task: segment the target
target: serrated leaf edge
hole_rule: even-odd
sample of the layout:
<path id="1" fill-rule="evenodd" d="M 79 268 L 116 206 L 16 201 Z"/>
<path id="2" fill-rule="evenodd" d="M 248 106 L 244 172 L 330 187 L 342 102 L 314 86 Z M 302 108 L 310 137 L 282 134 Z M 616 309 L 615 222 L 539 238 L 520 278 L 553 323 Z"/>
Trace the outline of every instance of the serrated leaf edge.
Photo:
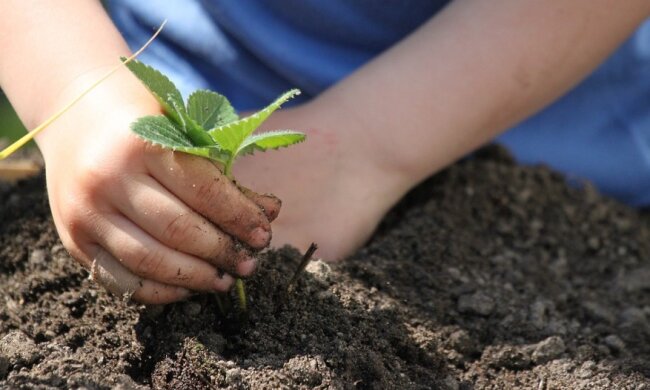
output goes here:
<path id="1" fill-rule="evenodd" d="M 177 100 L 171 97 L 172 93 L 168 93 L 167 96 L 162 96 L 152 89 L 150 87 L 138 74 L 131 69 L 131 65 L 142 66 L 168 82 L 178 94 L 179 100 L 183 110 L 185 110 L 183 99 L 178 89 L 171 79 L 157 69 L 140 61 L 134 60 L 126 65 L 133 75 L 141 81 L 141 82 L 163 107 L 166 114 L 171 116 L 175 121 L 179 122 L 180 119 L 174 107 L 173 103 Z M 120 57 L 123 62 L 126 57 Z"/>
<path id="2" fill-rule="evenodd" d="M 209 130 L 208 133 L 212 138 L 216 140 L 219 132 L 230 132 L 232 128 L 241 126 L 243 127 L 250 122 L 257 120 L 261 121 L 255 127 L 250 129 L 244 134 L 235 150 L 231 151 L 235 159 L 241 150 L 241 146 L 245 141 L 255 130 L 260 125 L 275 111 L 284 103 L 288 100 L 302 93 L 297 89 L 293 89 L 286 92 L 279 97 L 265 108 L 249 116 Z"/>
<path id="3" fill-rule="evenodd" d="M 256 134 L 249 136 L 242 144 L 239 155 L 240 154 L 253 152 L 244 151 L 249 147 L 254 147 L 262 151 L 265 151 L 270 149 L 275 150 L 288 147 L 305 141 L 306 137 L 304 133 L 292 130 L 276 130 Z M 284 136 L 286 135 L 293 135 L 300 136 L 300 138 L 274 147 L 265 148 L 258 145 L 257 142 L 261 141 L 270 137 L 279 136 Z"/>

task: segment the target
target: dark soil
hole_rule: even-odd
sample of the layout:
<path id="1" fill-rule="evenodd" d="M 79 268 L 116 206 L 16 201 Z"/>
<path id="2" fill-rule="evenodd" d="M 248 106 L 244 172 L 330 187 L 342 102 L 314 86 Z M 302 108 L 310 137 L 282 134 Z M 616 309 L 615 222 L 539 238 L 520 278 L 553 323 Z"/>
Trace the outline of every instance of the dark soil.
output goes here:
<path id="1" fill-rule="evenodd" d="M 590 187 L 567 186 L 561 176 L 546 169 L 516 166 L 503 151 L 492 148 L 443 172 L 414 190 L 386 219 L 371 242 L 346 262 L 332 267 L 320 262 L 311 263 L 292 293 L 286 293 L 286 285 L 301 257 L 291 248 L 269 252 L 259 274 L 247 283 L 251 301 L 248 322 L 221 316 L 214 297 L 206 294 L 178 304 L 145 308 L 110 296 L 95 286 L 59 243 L 50 217 L 42 178 L 0 188 L 0 373 L 0 388 L 167 388 L 171 389 L 240 388 L 504 389 L 509 388 L 552 389 L 650 389 L 650 223 L 641 213 L 599 195 Z"/>

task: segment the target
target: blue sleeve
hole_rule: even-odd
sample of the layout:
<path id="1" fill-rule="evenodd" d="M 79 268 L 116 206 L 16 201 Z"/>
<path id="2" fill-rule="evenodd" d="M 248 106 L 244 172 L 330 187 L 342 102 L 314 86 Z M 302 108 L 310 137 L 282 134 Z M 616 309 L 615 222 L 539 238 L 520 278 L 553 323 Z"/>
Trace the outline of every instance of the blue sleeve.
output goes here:
<path id="1" fill-rule="evenodd" d="M 444 0 L 403 0 L 399 2 L 383 2 L 375 0 L 149 0 L 110 0 L 109 4 L 112 16 L 132 47 L 140 46 L 164 18 L 170 20 L 161 37 L 141 57 L 171 76 L 185 95 L 195 88 L 212 88 L 228 96 L 241 111 L 263 106 L 288 89 L 297 87 L 303 90 L 302 100 L 315 96 L 397 42 L 431 17 L 449 2 Z M 650 22 L 645 22 L 625 44 L 580 85 L 546 109 L 505 133 L 497 140 L 509 148 L 520 162 L 527 164 L 546 164 L 572 178 L 590 180 L 603 192 L 635 206 L 650 206 Z"/>

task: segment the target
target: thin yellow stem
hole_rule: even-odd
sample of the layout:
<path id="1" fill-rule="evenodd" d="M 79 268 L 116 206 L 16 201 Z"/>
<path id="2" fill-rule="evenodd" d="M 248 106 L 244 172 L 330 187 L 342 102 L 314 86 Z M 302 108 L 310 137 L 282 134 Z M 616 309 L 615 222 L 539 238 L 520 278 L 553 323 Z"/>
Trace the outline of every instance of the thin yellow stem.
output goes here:
<path id="1" fill-rule="evenodd" d="M 237 278 L 235 283 L 236 291 L 238 297 L 239 303 L 239 307 L 241 312 L 247 312 L 247 300 L 244 283 L 242 279 L 241 278 Z"/>
<path id="2" fill-rule="evenodd" d="M 130 62 L 143 52 L 161 32 L 167 21 L 165 20 L 147 42 L 133 54 L 122 62 L 110 70 L 102 77 L 92 84 L 69 103 L 41 124 L 0 152 L 0 161 L 6 158 L 30 141 L 38 134 L 46 128 L 66 112 L 91 91 L 111 76 L 123 66 Z"/>

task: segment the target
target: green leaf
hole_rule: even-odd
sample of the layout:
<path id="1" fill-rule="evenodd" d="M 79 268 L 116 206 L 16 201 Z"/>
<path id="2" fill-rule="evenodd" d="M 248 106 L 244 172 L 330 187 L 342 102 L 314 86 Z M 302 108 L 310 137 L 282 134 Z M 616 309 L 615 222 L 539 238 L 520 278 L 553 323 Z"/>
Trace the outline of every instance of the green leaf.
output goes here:
<path id="1" fill-rule="evenodd" d="M 206 133 L 205 129 L 192 120 L 186 110 L 181 94 L 174 84 L 167 77 L 157 70 L 137 60 L 134 60 L 126 65 L 143 83 L 150 91 L 162 106 L 169 117 L 180 125 L 193 142 L 194 146 L 207 146 L 214 145 L 215 141 Z"/>
<path id="2" fill-rule="evenodd" d="M 206 147 L 198 147 L 194 145 L 192 141 L 179 125 L 175 123 L 165 116 L 146 116 L 138 119 L 131 124 L 131 130 L 141 138 L 153 144 L 166 148 L 216 160 L 224 163 L 228 156 L 216 146 Z"/>
<path id="3" fill-rule="evenodd" d="M 216 127 L 208 132 L 217 143 L 225 150 L 232 154 L 232 159 L 235 159 L 241 150 L 241 147 L 244 142 L 266 119 L 286 101 L 300 93 L 298 89 L 294 89 L 285 93 L 268 106 L 262 110 L 245 118 Z"/>
<path id="4" fill-rule="evenodd" d="M 234 109 L 226 97 L 213 91 L 205 90 L 197 90 L 190 95 L 187 102 L 187 110 L 190 117 L 200 126 L 205 129 L 212 129 L 240 119 Z"/>
<path id="5" fill-rule="evenodd" d="M 176 122 L 180 120 L 175 106 L 179 107 L 182 111 L 185 111 L 184 103 L 181 94 L 171 80 L 157 70 L 137 60 L 133 60 L 125 65 L 138 78 L 139 78 L 155 97 L 162 106 L 167 114 L 171 116 Z M 123 62 L 126 58 L 121 57 Z"/>
<path id="6" fill-rule="evenodd" d="M 288 130 L 280 130 L 278 131 L 273 131 L 252 135 L 245 140 L 241 147 L 240 155 L 252 153 L 256 150 L 265 151 L 271 149 L 278 149 L 282 147 L 287 147 L 304 141 L 306 137 L 304 133 Z"/>
<path id="7" fill-rule="evenodd" d="M 178 118 L 178 123 L 187 135 L 192 141 L 195 146 L 209 146 L 217 144 L 208 133 L 192 119 L 184 109 L 184 107 L 179 107 L 177 102 L 173 101 L 172 103 L 175 112 Z"/>

